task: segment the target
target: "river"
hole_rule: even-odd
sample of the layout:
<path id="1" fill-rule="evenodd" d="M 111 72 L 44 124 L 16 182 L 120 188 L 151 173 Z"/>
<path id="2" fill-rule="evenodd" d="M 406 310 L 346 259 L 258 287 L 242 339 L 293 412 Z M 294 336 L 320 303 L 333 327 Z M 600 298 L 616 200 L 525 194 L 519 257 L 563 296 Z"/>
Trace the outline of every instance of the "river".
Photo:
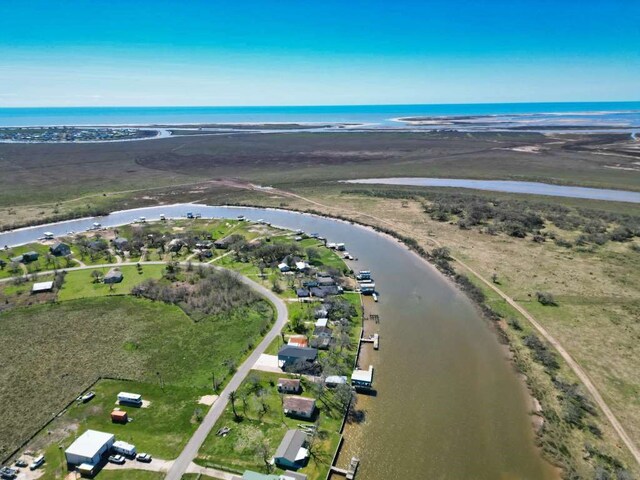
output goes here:
<path id="1" fill-rule="evenodd" d="M 234 217 L 242 215 L 251 220 L 263 219 L 277 226 L 317 233 L 334 242 L 345 242 L 348 250 L 360 259 L 352 264 L 353 269 L 371 269 L 381 294 L 377 309 L 380 316 L 380 350 L 368 355 L 375 367 L 374 385 L 378 395 L 358 398 L 358 408 L 365 410 L 365 422 L 347 429 L 342 464 L 353 454 L 361 458 L 358 478 L 366 480 L 415 479 L 513 479 L 542 480 L 558 478 L 557 471 L 544 461 L 535 447 L 527 394 L 491 327 L 481 317 L 470 301 L 439 273 L 398 242 L 362 227 L 330 219 L 287 211 L 232 207 L 213 207 L 187 204 L 122 211 L 97 219 L 83 219 L 1 233 L 0 244 L 14 245 L 34 241 L 48 231 L 58 235 L 87 229 L 96 221 L 105 226 L 115 226 L 131 222 L 143 214 L 149 220 L 158 218 L 161 213 L 169 217 L 184 217 L 187 212 L 200 213 L 204 217 Z"/>
<path id="2" fill-rule="evenodd" d="M 409 186 L 438 187 L 450 187 L 524 194 L 577 198 L 636 203 L 640 203 L 640 192 L 594 188 L 557 185 L 535 182 L 496 180 L 459 179 L 441 178 L 415 177 L 395 177 L 393 178 L 375 178 L 346 180 L 342 183 L 363 184 L 375 184 Z"/>

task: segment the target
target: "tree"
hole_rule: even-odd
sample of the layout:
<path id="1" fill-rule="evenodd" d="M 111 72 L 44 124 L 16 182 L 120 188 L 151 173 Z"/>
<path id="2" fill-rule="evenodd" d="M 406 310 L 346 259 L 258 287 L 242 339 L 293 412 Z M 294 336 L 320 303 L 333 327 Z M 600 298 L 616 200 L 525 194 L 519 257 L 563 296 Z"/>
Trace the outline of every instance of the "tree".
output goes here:
<path id="1" fill-rule="evenodd" d="M 491 277 L 491 279 L 494 284 L 498 284 L 499 283 L 498 278 L 498 276 L 496 272 L 494 272 Z"/>
<path id="2" fill-rule="evenodd" d="M 99 270 L 93 270 L 91 273 L 91 275 L 93 279 L 93 283 L 99 283 L 101 279 L 103 276 L 102 272 Z"/>
<path id="3" fill-rule="evenodd" d="M 238 397 L 238 393 L 234 390 L 229 393 L 229 394 L 228 398 L 231 403 L 233 415 L 236 422 L 240 421 L 243 418 L 237 413 L 235 403 Z"/>

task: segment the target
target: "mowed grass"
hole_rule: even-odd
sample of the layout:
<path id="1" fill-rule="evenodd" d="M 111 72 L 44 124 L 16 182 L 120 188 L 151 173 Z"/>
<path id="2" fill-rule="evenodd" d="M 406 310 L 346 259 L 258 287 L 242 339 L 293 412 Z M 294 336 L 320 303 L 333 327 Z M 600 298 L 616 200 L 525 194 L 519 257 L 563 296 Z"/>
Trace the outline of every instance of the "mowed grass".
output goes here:
<path id="1" fill-rule="evenodd" d="M 200 465 L 215 467 L 241 474 L 246 469 L 265 472 L 265 465 L 263 459 L 256 451 L 258 446 L 264 444 L 268 446 L 269 455 L 274 454 L 287 430 L 299 428 L 298 425 L 313 425 L 314 421 L 309 421 L 287 417 L 283 414 L 281 396 L 277 391 L 277 379 L 288 375 L 280 374 L 252 371 L 237 391 L 239 395 L 247 391 L 246 401 L 236 400 L 236 409 L 241 417 L 240 421 L 235 421 L 230 403 L 214 427 L 200 450 L 197 460 Z M 315 421 L 318 426 L 317 453 L 310 458 L 308 465 L 299 471 L 308 475 L 309 480 L 325 479 L 329 470 L 333 456 L 340 439 L 339 430 L 343 415 L 332 402 L 332 392 L 327 392 L 324 401 L 317 400 L 319 414 Z M 226 426 L 232 429 L 226 437 L 217 436 L 215 432 Z M 301 396 L 314 397 L 306 388 Z M 259 389 L 260 395 L 255 394 Z"/>
<path id="2" fill-rule="evenodd" d="M 164 265 L 149 265 L 141 264 L 140 270 L 135 266 L 123 266 L 117 267 L 123 274 L 123 281 L 115 284 L 109 285 L 99 282 L 95 282 L 92 273 L 98 270 L 103 276 L 112 268 L 104 267 L 98 267 L 91 269 L 71 271 L 66 274 L 64 283 L 58 294 L 58 300 L 63 301 L 84 298 L 112 295 L 125 295 L 130 294 L 133 287 L 148 279 L 157 279 L 161 278 L 165 267 Z"/>
<path id="3" fill-rule="evenodd" d="M 0 428 L 0 456 L 4 456 L 40 427 L 101 375 L 157 383 L 160 376 L 166 385 L 192 389 L 199 393 L 212 392 L 212 373 L 221 381 L 230 374 L 225 362 L 238 362 L 268 327 L 273 317 L 272 307 L 261 300 L 254 307 L 235 310 L 224 315 L 207 317 L 196 323 L 176 306 L 146 300 L 117 296 L 65 301 L 58 304 L 45 304 L 16 309 L 0 314 L 0 341 L 7 347 L 0 350 L 0 403 L 3 413 Z"/>

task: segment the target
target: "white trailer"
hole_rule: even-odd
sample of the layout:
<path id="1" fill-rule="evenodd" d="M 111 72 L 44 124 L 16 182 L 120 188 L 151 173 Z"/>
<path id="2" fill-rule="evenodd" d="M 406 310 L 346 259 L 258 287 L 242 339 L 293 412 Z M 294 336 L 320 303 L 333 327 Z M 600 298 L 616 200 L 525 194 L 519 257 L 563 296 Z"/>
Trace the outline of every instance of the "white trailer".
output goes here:
<path id="1" fill-rule="evenodd" d="M 118 403 L 123 405 L 142 406 L 142 395 L 138 394 L 126 392 L 120 392 L 117 397 Z"/>
<path id="2" fill-rule="evenodd" d="M 112 450 L 117 453 L 123 455 L 127 457 L 135 457 L 136 453 L 136 447 L 133 445 L 123 441 L 115 441 L 112 446 Z"/>

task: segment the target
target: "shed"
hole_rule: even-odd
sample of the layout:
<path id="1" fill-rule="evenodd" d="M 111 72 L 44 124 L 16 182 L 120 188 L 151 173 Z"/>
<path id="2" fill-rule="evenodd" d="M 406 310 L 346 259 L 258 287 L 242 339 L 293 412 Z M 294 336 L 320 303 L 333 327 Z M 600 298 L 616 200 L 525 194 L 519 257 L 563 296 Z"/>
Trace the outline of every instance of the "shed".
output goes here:
<path id="1" fill-rule="evenodd" d="M 111 420 L 113 423 L 117 423 L 124 424 L 128 423 L 128 416 L 127 412 L 122 410 L 114 409 L 111 413 Z"/>
<path id="2" fill-rule="evenodd" d="M 71 254 L 71 250 L 69 246 L 69 245 L 59 242 L 50 247 L 50 252 L 55 256 L 66 256 Z"/>
<path id="3" fill-rule="evenodd" d="M 309 453 L 306 447 L 308 440 L 307 436 L 302 430 L 288 430 L 276 451 L 274 455 L 274 461 L 278 466 L 286 468 L 298 469 L 304 466 L 309 456 Z"/>
<path id="4" fill-rule="evenodd" d="M 40 282 L 34 283 L 32 289 L 32 293 L 36 293 L 47 292 L 52 291 L 54 282 L 52 281 L 48 281 L 44 282 Z"/>
<path id="5" fill-rule="evenodd" d="M 123 278 L 123 275 L 121 271 L 114 268 L 111 268 L 108 273 L 104 276 L 103 281 L 106 284 L 113 284 L 122 282 Z"/>
<path id="6" fill-rule="evenodd" d="M 99 463 L 103 456 L 108 453 L 115 441 L 115 437 L 113 434 L 101 432 L 93 430 L 87 430 L 68 447 L 65 452 L 65 457 L 68 465 L 73 466 L 77 466 L 84 464 L 95 465 Z"/>
<path id="7" fill-rule="evenodd" d="M 325 385 L 328 387 L 336 387 L 337 385 L 346 384 L 347 382 L 347 376 L 332 375 L 327 377 L 325 380 Z"/>
<path id="8" fill-rule="evenodd" d="M 316 400 L 312 398 L 307 398 L 299 396 L 286 396 L 283 401 L 283 410 L 286 416 L 308 419 L 312 418 L 316 410 Z"/>
<path id="9" fill-rule="evenodd" d="M 283 378 L 278 379 L 277 387 L 278 391 L 282 393 L 291 393 L 298 394 L 301 390 L 301 383 L 299 379 Z"/>
<path id="10" fill-rule="evenodd" d="M 322 318 L 318 318 L 315 323 L 315 327 L 326 327 L 328 323 L 328 318 L 324 317 Z"/>

